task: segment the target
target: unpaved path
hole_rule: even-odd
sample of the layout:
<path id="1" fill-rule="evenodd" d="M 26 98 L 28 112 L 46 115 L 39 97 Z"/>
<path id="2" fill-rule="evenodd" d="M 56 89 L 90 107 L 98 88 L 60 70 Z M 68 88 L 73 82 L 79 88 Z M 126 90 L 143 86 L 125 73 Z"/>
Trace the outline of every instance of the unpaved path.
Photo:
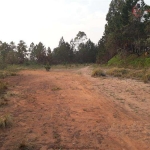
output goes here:
<path id="1" fill-rule="evenodd" d="M 9 105 L 0 109 L 0 115 L 9 112 L 13 117 L 13 127 L 4 130 L 0 130 L 0 150 L 12 150 L 18 147 L 22 141 L 26 141 L 26 145 L 34 145 L 34 150 L 69 149 L 73 149 L 78 150 L 82 149 L 99 150 L 149 150 L 150 146 L 150 85 L 140 82 L 132 80 L 122 80 L 115 78 L 108 77 L 106 78 L 92 78 L 90 75 L 90 70 L 88 67 L 77 70 L 53 70 L 49 72 L 42 70 L 32 71 L 28 70 L 20 72 L 18 76 L 5 79 L 11 86 L 9 89 Z"/>

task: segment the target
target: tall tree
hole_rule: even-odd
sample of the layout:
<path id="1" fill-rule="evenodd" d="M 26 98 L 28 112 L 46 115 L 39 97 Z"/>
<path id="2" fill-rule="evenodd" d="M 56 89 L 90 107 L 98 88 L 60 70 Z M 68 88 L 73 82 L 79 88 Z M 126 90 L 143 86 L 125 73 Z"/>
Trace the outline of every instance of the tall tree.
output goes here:
<path id="1" fill-rule="evenodd" d="M 59 46 L 56 48 L 54 50 L 52 54 L 53 58 L 53 61 L 56 63 L 70 63 L 72 61 L 73 55 L 73 51 L 71 47 L 70 48 L 70 44 L 64 41 L 63 37 L 62 37 L 59 42 Z"/>
<path id="2" fill-rule="evenodd" d="M 52 53 L 50 47 L 48 47 L 46 56 L 47 58 L 47 63 L 51 64 L 52 62 Z"/>
<path id="3" fill-rule="evenodd" d="M 3 44 L 1 41 L 0 51 L 1 59 L 3 63 L 5 63 L 7 55 L 10 50 L 10 48 L 9 44 L 5 42 Z"/>
<path id="4" fill-rule="evenodd" d="M 30 57 L 31 60 L 36 62 L 39 63 L 45 64 L 46 62 L 46 49 L 44 45 L 42 44 L 44 43 L 39 42 L 35 47 L 33 42 L 32 44 L 31 42 L 30 48 L 31 52 Z"/>
<path id="5" fill-rule="evenodd" d="M 18 59 L 17 55 L 16 46 L 14 42 L 12 40 L 9 45 L 9 52 L 7 53 L 6 62 L 8 64 L 18 64 Z"/>
<path id="6" fill-rule="evenodd" d="M 20 64 L 24 63 L 24 62 L 26 58 L 27 47 L 25 42 L 23 40 L 19 40 L 21 41 L 18 43 L 17 50 L 18 59 Z"/>

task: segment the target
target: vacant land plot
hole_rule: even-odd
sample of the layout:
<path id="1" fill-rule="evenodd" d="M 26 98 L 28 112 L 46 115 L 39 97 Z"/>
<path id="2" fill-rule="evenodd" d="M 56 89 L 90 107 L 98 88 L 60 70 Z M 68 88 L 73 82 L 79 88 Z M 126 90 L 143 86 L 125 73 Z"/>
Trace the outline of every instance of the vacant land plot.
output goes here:
<path id="1" fill-rule="evenodd" d="M 7 128 L 0 129 L 0 150 L 6 150 L 29 149 L 38 150 L 67 149 L 73 149 L 78 150 L 82 149 L 99 150 L 148 150 L 150 146 L 150 85 L 140 82 L 128 79 L 119 79 L 111 77 L 107 77 L 95 78 L 91 77 L 91 71 L 88 67 L 76 70 L 53 70 L 49 72 L 42 70 L 30 71 L 32 70 L 21 71 L 18 76 L 10 77 L 4 79 L 8 84 L 9 89 L 7 95 L 8 103 L 6 106 L 0 107 L 0 116 L 9 113 L 12 117 L 12 126 Z"/>

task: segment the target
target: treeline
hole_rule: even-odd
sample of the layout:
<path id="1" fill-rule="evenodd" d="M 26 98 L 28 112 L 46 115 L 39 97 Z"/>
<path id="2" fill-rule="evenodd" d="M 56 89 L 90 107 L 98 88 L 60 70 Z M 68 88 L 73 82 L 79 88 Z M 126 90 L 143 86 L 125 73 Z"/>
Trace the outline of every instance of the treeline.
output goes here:
<path id="1" fill-rule="evenodd" d="M 136 54 L 139 56 L 143 54 L 144 53 L 148 54 L 150 50 L 150 8 L 149 6 L 145 4 L 143 0 L 139 1 L 140 0 L 112 0 L 110 4 L 109 10 L 107 15 L 106 17 L 107 23 L 105 26 L 105 30 L 103 36 L 99 42 L 98 45 L 99 46 L 97 58 L 97 62 L 106 61 L 108 60 L 118 53 L 124 56 L 126 56 L 132 54 Z"/>
<path id="2" fill-rule="evenodd" d="M 31 43 L 29 47 L 28 48 L 25 42 L 21 40 L 16 46 L 14 42 L 12 42 L 8 43 L 0 41 L 0 61 L 1 67 L 3 63 L 3 66 L 7 64 L 25 64 L 23 63 L 30 64 L 57 64 L 76 63 L 93 63 L 96 61 L 97 49 L 97 45 L 94 44 L 91 40 L 87 38 L 85 33 L 80 31 L 75 38 L 70 41 L 70 43 L 64 41 L 63 37 L 61 38 L 57 47 L 52 51 L 51 51 L 50 47 L 46 48 L 42 42 L 40 42 L 37 44 Z"/>

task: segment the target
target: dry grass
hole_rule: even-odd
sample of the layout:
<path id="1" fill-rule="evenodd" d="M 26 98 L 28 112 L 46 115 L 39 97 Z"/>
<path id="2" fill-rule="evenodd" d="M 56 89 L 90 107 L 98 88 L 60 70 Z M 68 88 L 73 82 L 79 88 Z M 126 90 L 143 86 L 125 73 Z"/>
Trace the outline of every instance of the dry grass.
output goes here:
<path id="1" fill-rule="evenodd" d="M 128 78 L 134 79 L 138 79 L 144 81 L 146 83 L 148 83 L 150 80 L 150 70 L 146 69 L 136 70 L 137 69 L 133 69 L 117 68 L 112 68 L 107 70 L 107 74 L 115 77 Z"/>
<path id="2" fill-rule="evenodd" d="M 109 69 L 107 72 L 107 74 L 111 75 L 112 76 L 119 77 L 123 77 L 127 76 L 127 73 L 128 75 L 130 71 L 127 69 L 115 68 L 111 68 L 113 69 Z"/>
<path id="3" fill-rule="evenodd" d="M 8 100 L 7 99 L 2 97 L 1 99 L 0 97 L 0 107 L 8 105 Z"/>
<path id="4" fill-rule="evenodd" d="M 92 76 L 93 77 L 95 77 L 106 76 L 106 75 L 103 70 L 102 70 L 98 68 L 94 70 L 93 69 Z"/>
<path id="5" fill-rule="evenodd" d="M 8 88 L 7 87 L 6 83 L 5 83 L 1 81 L 0 82 L 0 94 L 2 94 L 4 92 L 6 92 L 4 91 Z"/>
<path id="6" fill-rule="evenodd" d="M 25 140 L 21 141 L 21 142 L 18 146 L 16 150 L 34 150 L 34 146 L 27 140 Z"/>
<path id="7" fill-rule="evenodd" d="M 11 126 L 12 124 L 12 116 L 10 114 L 6 114 L 8 115 L 2 116 L 0 118 L 0 128 L 6 128 Z"/>
<path id="8" fill-rule="evenodd" d="M 59 87 L 55 87 L 50 90 L 55 91 L 61 90 L 61 88 Z"/>
<path id="9" fill-rule="evenodd" d="M 0 73 L 0 79 L 3 79 L 7 77 L 8 76 L 16 76 L 18 74 L 15 72 L 8 71 L 4 70 L 1 70 Z"/>
<path id="10" fill-rule="evenodd" d="M 143 79 L 144 83 L 148 83 L 150 80 L 150 73 L 143 75 Z"/>

